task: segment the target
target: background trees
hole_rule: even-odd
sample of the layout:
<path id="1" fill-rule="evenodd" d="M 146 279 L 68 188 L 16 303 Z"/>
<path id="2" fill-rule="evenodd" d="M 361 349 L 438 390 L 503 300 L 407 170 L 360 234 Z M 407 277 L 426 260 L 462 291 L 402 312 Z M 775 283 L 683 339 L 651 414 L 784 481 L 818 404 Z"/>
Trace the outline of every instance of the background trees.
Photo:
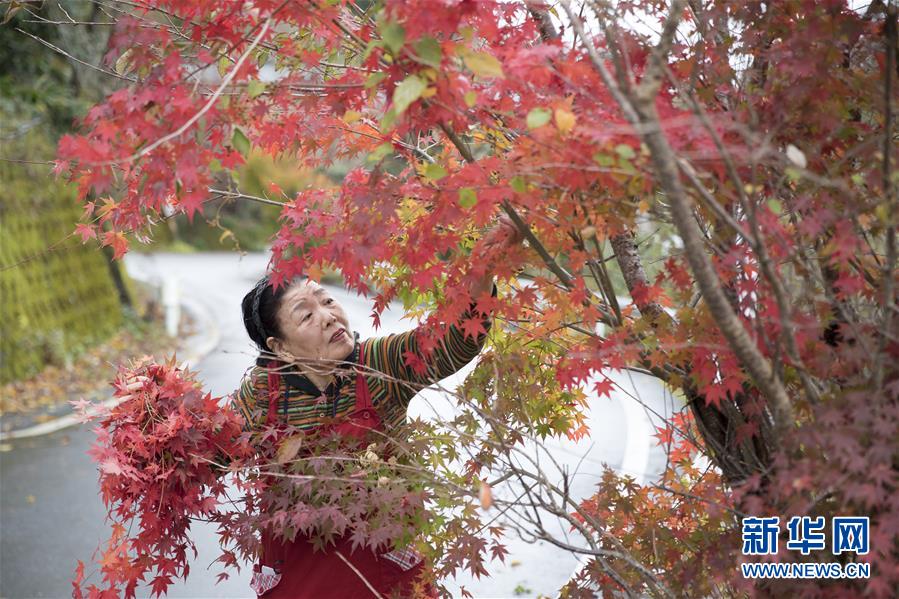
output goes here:
<path id="1" fill-rule="evenodd" d="M 234 3 L 154 1 L 117 5 L 107 65 L 129 82 L 92 109 L 82 123 L 84 133 L 61 140 L 58 169 L 79 183 L 88 221 L 79 230 L 124 253 L 127 234 L 140 232 L 168 205 L 191 216 L 212 196 L 281 205 L 281 226 L 272 249 L 277 278 L 336 266 L 350 288 L 374 294 L 374 317 L 393 298 L 430 309 L 434 335 L 459 318 L 472 299 L 506 325 L 460 394 L 464 407 L 453 441 L 471 450 L 470 483 L 491 471 L 517 478 L 525 495 L 509 509 L 523 528 L 547 536 L 528 510 L 535 505 L 569 521 L 580 537 L 573 545 L 592 559 L 584 578 L 631 594 L 727 594 L 734 590 L 739 515 L 870 515 L 872 524 L 870 593 L 887 595 L 896 582 L 897 383 L 895 106 L 896 50 L 895 6 L 793 0 L 775 3 L 709 1 L 542 3 L 443 2 L 301 3 L 262 1 Z M 578 506 L 549 478 L 513 458 L 524 437 L 580 433 L 581 383 L 599 372 L 596 395 L 609 389 L 602 372 L 625 368 L 650 373 L 683 394 L 683 409 L 660 434 L 672 460 L 663 480 L 644 488 L 608 472 L 595 497 Z M 233 178 L 223 190 L 214 175 L 242 164 L 251 147 L 311 168 L 357 159 L 339 188 L 250 194 Z M 528 248 L 501 257 L 501 298 L 468 298 L 463 290 L 488 264 L 478 256 L 478 232 L 500 210 L 510 215 L 528 240 Z M 447 534 L 458 543 L 469 542 L 474 520 L 464 520 Z M 525 265 L 540 269 L 530 285 L 507 282 Z M 796 590 L 817 592 L 805 581 Z"/>
<path id="2" fill-rule="evenodd" d="M 71 366 L 74 356 L 90 345 L 106 339 L 123 323 L 122 311 L 131 300 L 117 264 L 108 265 L 101 252 L 82 246 L 70 235 L 72 224 L 78 221 L 80 213 L 73 187 L 48 178 L 46 161 L 53 156 L 58 137 L 69 129 L 76 115 L 83 113 L 109 89 L 92 69 L 70 61 L 47 45 L 67 48 L 89 61 L 99 61 L 112 28 L 99 29 L 91 26 L 68 30 L 47 22 L 37 22 L 26 13 L 11 17 L 0 31 L 0 59 L 4 66 L 0 79 L 0 142 L 4 159 L 0 166 L 3 188 L 0 192 L 0 309 L 0 379 L 2 383 L 28 378 L 49 364 Z M 71 11 L 80 18 L 90 21 L 90 5 L 84 3 Z M 60 10 L 47 9 L 45 21 L 64 17 Z"/>

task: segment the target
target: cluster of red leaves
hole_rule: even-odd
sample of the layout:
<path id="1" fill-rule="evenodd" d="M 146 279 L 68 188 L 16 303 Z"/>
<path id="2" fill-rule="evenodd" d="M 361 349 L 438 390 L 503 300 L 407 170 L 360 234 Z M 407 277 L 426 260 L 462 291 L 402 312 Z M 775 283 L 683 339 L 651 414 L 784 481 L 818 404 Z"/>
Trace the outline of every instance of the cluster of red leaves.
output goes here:
<path id="1" fill-rule="evenodd" d="M 176 368 L 173 362 L 162 365 L 145 358 L 121 369 L 113 384 L 119 403 L 102 415 L 95 430 L 97 438 L 89 453 L 99 465 L 100 492 L 112 525 L 112 533 L 99 560 L 103 585 L 92 584 L 83 590 L 84 564 L 79 562 L 73 597 L 134 597 L 139 584 L 152 574 L 149 584 L 154 595 L 164 594 L 174 578 L 188 576 L 189 549 L 197 552 L 189 536 L 191 517 L 215 517 L 220 497 L 225 489 L 222 474 L 222 461 L 238 460 L 252 454 L 241 431 L 242 420 L 235 411 L 221 406 L 218 399 L 203 391 L 190 372 Z"/>
<path id="2" fill-rule="evenodd" d="M 119 404 L 94 416 L 97 408 L 87 401 L 75 402 L 85 421 L 100 418 L 90 453 L 99 466 L 100 492 L 113 526 L 98 563 L 103 583 L 87 585 L 84 564 L 79 560 L 73 585 L 73 598 L 135 597 L 144 582 L 155 596 L 163 595 L 176 577 L 187 578 L 196 549 L 190 537 L 190 523 L 196 517 L 217 523 L 221 553 L 216 561 L 228 568 L 258 558 L 260 532 L 274 531 L 277 542 L 307 537 L 321 549 L 340 537 L 348 536 L 354 545 L 381 552 L 415 543 L 417 533 L 427 527 L 428 513 L 424 508 L 434 476 L 430 470 L 416 466 L 385 443 L 353 444 L 332 433 L 311 434 L 284 424 L 274 424 L 252 434 L 243 433 L 244 418 L 221 399 L 204 392 L 190 372 L 176 368 L 173 362 L 158 364 L 146 358 L 121 369 L 113 384 Z M 220 501 L 226 489 L 225 473 L 239 496 L 236 502 Z M 423 446 L 408 446 L 402 451 L 406 456 L 426 453 Z M 218 580 L 229 577 L 223 571 Z"/>
<path id="3" fill-rule="evenodd" d="M 595 530 L 602 546 L 613 553 L 604 560 L 618 575 L 616 580 L 609 575 L 610 567 L 600 567 L 595 558 L 591 560 L 563 590 L 563 597 L 594 597 L 598 588 L 608 597 L 617 596 L 623 588 L 654 588 L 647 581 L 646 572 L 663 573 L 660 578 L 666 587 L 677 596 L 709 596 L 733 579 L 731 567 L 739 547 L 733 497 L 724 489 L 718 472 L 697 460 L 698 448 L 694 443 L 696 432 L 692 419 L 681 412 L 658 431 L 659 444 L 668 448 L 670 462 L 660 479 L 651 484 L 640 485 L 632 478 L 605 468 L 596 494 L 583 502 L 573 517 Z"/>
<path id="4" fill-rule="evenodd" d="M 372 435 L 369 444 L 353 442 L 333 433 L 306 432 L 291 426 L 277 425 L 260 432 L 256 438 L 257 459 L 252 470 L 237 485 L 246 492 L 247 510 L 223 514 L 220 520 L 222 539 L 233 539 L 241 554 L 247 556 L 252 543 L 249 539 L 258 531 L 272 531 L 276 540 L 289 542 L 305 536 L 320 550 L 347 534 L 355 547 L 362 547 L 381 553 L 391 550 L 397 542 L 411 542 L 410 532 L 419 530 L 425 516 L 423 508 L 428 495 L 422 483 L 431 477 L 431 473 L 414 468 L 404 459 L 390 454 L 395 444 L 384 442 L 383 437 Z"/>

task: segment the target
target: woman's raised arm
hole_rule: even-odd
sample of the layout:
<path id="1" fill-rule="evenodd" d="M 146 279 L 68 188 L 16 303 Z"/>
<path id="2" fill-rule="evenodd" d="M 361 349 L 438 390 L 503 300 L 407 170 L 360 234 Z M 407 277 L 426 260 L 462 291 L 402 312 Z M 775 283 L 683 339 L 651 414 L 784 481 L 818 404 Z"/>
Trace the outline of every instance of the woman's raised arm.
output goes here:
<path id="1" fill-rule="evenodd" d="M 366 369 L 384 373 L 385 377 L 372 376 L 366 378 L 375 398 L 388 405 L 378 405 L 388 424 L 396 424 L 404 418 L 407 405 L 414 395 L 421 389 L 437 382 L 457 372 L 474 359 L 482 349 L 491 325 L 492 316 L 480 316 L 475 310 L 475 302 L 462 314 L 461 321 L 478 317 L 482 318 L 483 331 L 466 336 L 463 330 L 451 324 L 431 354 L 426 357 L 419 344 L 420 327 L 401 333 L 363 340 L 363 357 Z M 496 297 L 497 289 L 494 283 L 491 294 Z M 411 356 L 411 363 L 407 364 L 406 356 Z"/>
<path id="2" fill-rule="evenodd" d="M 363 342 L 365 366 L 385 374 L 388 380 L 369 376 L 368 380 L 376 398 L 386 399 L 386 405 L 380 405 L 382 415 L 390 425 L 403 421 L 409 401 L 420 389 L 435 383 L 457 372 L 471 361 L 482 349 L 492 322 L 492 314 L 478 314 L 474 300 L 458 321 L 464 322 L 473 318 L 481 318 L 482 329 L 475 334 L 467 333 L 454 325 L 450 325 L 429 356 L 425 356 L 419 345 L 420 327 L 404 333 L 369 339 Z M 481 253 L 494 248 L 498 245 L 508 247 L 522 242 L 522 237 L 508 217 L 501 215 L 496 226 L 486 235 L 481 246 Z M 469 296 L 475 299 L 481 297 L 489 291 L 494 298 L 498 294 L 491 271 L 493 266 L 487 262 L 487 273 L 470 287 Z"/>

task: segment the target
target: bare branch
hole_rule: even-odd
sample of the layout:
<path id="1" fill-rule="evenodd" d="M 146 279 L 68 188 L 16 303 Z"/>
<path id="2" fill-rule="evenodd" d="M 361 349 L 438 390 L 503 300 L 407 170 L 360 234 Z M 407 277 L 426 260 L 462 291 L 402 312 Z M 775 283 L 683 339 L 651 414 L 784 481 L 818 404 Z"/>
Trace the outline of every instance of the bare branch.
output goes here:
<path id="1" fill-rule="evenodd" d="M 84 66 L 107 75 L 133 83 L 137 81 L 135 78 L 121 75 L 117 73 L 92 64 L 75 57 L 53 44 L 17 27 L 15 30 L 37 41 L 47 47 L 73 61 Z"/>

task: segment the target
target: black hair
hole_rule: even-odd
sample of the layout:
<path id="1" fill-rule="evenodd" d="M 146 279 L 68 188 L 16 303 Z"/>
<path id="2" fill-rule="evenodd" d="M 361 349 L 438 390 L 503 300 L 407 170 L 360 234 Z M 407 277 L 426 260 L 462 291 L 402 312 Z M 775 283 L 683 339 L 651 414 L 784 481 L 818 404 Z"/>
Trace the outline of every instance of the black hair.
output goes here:
<path id="1" fill-rule="evenodd" d="M 258 365 L 265 366 L 269 359 L 265 355 L 273 353 L 266 341 L 269 336 L 279 338 L 283 335 L 277 319 L 277 314 L 284 296 L 291 286 L 293 282 L 285 282 L 275 290 L 267 274 L 256 285 L 242 300 L 242 309 L 244 325 L 248 334 L 260 350 L 260 355 L 256 361 Z"/>

